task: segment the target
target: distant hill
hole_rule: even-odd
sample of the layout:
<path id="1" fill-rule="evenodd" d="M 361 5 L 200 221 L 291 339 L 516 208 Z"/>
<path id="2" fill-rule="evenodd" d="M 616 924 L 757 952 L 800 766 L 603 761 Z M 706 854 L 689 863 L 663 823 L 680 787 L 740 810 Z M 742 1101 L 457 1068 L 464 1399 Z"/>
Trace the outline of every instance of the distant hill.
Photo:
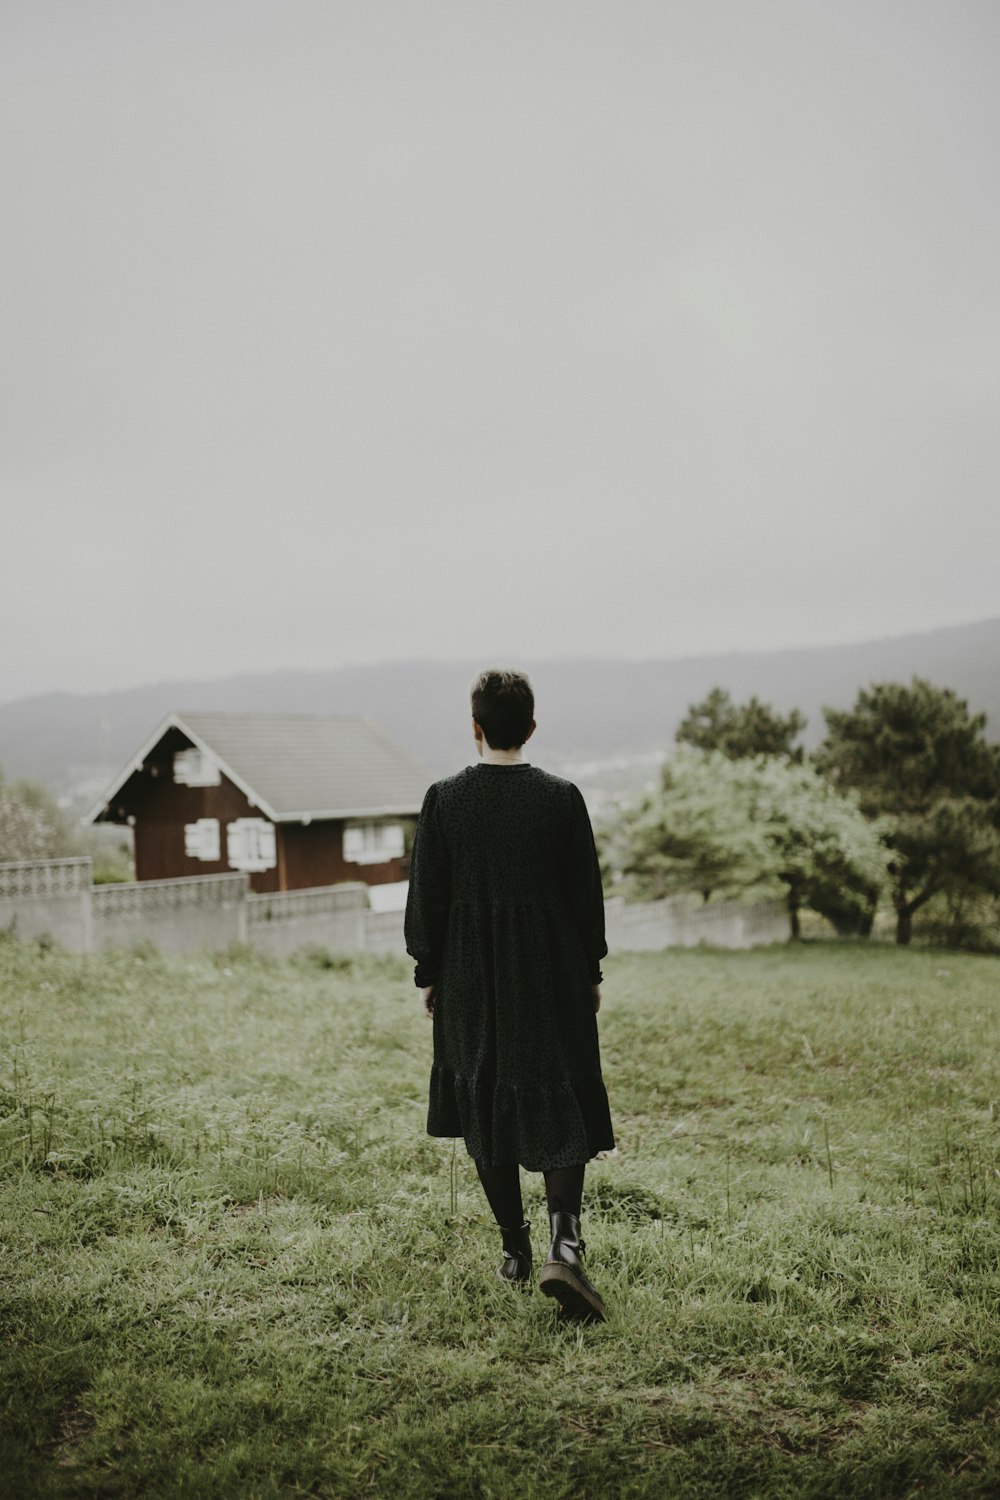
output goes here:
<path id="1" fill-rule="evenodd" d="M 988 713 L 990 737 L 1000 738 L 1000 623 L 1000 619 L 851 645 L 654 660 L 579 660 L 518 662 L 532 673 L 538 698 L 539 728 L 530 752 L 536 763 L 586 779 L 635 781 L 635 769 L 667 748 L 688 706 L 716 684 L 728 689 L 738 702 L 754 694 L 784 711 L 797 706 L 808 716 L 807 742 L 814 745 L 824 736 L 823 706 L 849 707 L 859 688 L 880 680 L 908 681 L 915 674 L 957 691 L 974 710 Z M 312 672 L 281 671 L 204 681 L 175 681 L 98 695 L 52 694 L 0 704 L 0 767 L 8 779 L 24 776 L 41 781 L 58 793 L 94 798 L 170 709 L 360 712 L 369 715 L 426 764 L 429 776 L 443 775 L 467 763 L 473 754 L 466 706 L 469 683 L 483 662 L 463 660 L 445 663 L 399 662 Z"/>

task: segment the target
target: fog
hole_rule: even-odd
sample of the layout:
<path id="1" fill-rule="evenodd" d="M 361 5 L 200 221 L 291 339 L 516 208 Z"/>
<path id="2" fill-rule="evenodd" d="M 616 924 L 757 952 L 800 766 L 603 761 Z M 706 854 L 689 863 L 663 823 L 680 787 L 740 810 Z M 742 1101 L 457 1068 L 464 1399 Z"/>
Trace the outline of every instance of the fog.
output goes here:
<path id="1" fill-rule="evenodd" d="M 256 3 L 14 3 L 0 8 L 0 181 L 3 187 L 0 483 L 5 541 L 0 558 L 0 700 L 57 689 L 99 690 L 173 677 L 420 657 L 665 656 L 854 640 L 1000 615 L 1000 371 L 999 10 L 992 0 L 618 0 L 614 3 Z"/>

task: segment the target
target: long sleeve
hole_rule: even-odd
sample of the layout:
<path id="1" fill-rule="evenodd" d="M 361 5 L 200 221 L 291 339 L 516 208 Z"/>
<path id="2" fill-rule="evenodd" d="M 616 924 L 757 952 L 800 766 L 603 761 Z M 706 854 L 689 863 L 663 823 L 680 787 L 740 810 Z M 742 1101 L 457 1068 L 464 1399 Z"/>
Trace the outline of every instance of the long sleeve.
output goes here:
<path id="1" fill-rule="evenodd" d="M 440 826 L 436 786 L 432 785 L 426 793 L 418 822 L 411 858 L 404 931 L 407 952 L 415 959 L 415 984 L 420 987 L 431 985 L 439 979 L 450 903 L 450 867 L 447 848 Z"/>
<path id="2" fill-rule="evenodd" d="M 587 959 L 591 981 L 597 985 L 602 979 L 600 963 L 608 951 L 605 933 L 605 910 L 600 868 L 589 815 L 582 795 L 576 787 L 571 786 L 571 825 L 566 847 L 567 863 L 567 889 L 573 920 Z"/>

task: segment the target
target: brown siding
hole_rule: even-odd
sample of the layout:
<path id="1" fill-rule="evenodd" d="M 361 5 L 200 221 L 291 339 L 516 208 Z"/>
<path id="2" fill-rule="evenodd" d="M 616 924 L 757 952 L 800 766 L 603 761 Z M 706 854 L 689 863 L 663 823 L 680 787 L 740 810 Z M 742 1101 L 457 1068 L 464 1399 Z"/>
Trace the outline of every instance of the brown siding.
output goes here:
<path id="1" fill-rule="evenodd" d="M 283 850 L 287 889 L 296 889 L 327 885 L 348 881 L 363 881 L 368 884 L 379 884 L 405 879 L 408 862 L 405 857 L 378 864 L 363 865 L 343 860 L 343 823 L 338 821 L 279 825 L 279 843 Z"/>
<path id="2" fill-rule="evenodd" d="M 187 787 L 173 782 L 173 753 L 189 747 L 190 742 L 176 730 L 170 730 L 146 761 L 143 769 L 132 776 L 115 800 L 115 808 L 135 817 L 134 839 L 137 880 L 162 879 L 230 872 L 224 857 L 217 861 L 204 861 L 184 855 L 184 826 L 201 818 L 218 818 L 221 829 L 221 854 L 225 856 L 225 824 L 239 817 L 261 815 L 234 784 L 224 777 L 216 787 Z"/>

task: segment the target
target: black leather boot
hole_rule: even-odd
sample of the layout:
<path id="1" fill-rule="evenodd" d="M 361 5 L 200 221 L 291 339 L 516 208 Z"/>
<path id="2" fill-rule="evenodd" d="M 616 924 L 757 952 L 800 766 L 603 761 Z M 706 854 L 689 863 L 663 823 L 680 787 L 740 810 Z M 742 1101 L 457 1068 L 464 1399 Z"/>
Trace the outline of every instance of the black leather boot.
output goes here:
<path id="1" fill-rule="evenodd" d="M 579 1235 L 579 1220 L 575 1215 L 564 1212 L 553 1212 L 550 1216 L 553 1237 L 550 1252 L 540 1274 L 539 1283 L 541 1291 L 557 1300 L 566 1315 L 584 1321 L 603 1321 L 606 1317 L 602 1298 L 583 1271 L 582 1262 L 585 1246 Z"/>
<path id="2" fill-rule="evenodd" d="M 502 1246 L 506 1257 L 496 1274 L 500 1280 L 526 1285 L 530 1282 L 532 1273 L 532 1250 L 530 1238 L 530 1223 L 526 1221 L 519 1226 L 506 1228 L 501 1227 Z"/>

